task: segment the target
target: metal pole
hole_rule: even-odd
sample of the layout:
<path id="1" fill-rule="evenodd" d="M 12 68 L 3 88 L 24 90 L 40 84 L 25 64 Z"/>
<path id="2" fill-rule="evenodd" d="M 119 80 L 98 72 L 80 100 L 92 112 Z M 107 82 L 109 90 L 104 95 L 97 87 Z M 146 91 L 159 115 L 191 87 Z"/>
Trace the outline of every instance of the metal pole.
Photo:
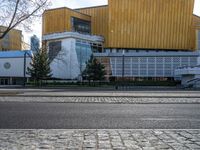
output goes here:
<path id="1" fill-rule="evenodd" d="M 24 75 L 23 84 L 25 88 L 26 82 L 26 51 L 24 54 Z"/>
<path id="2" fill-rule="evenodd" d="M 82 86 L 82 52 L 80 50 L 80 80 Z M 81 48 L 81 50 L 82 50 L 82 49 Z"/>
<path id="3" fill-rule="evenodd" d="M 123 50 L 122 63 L 122 77 L 124 81 L 124 79 L 125 71 L 124 73 L 125 61 L 124 50 Z"/>
<path id="4" fill-rule="evenodd" d="M 122 63 L 122 84 L 124 89 L 125 84 L 124 83 L 124 78 L 125 72 L 124 71 L 125 61 L 124 50 L 123 50 Z"/>

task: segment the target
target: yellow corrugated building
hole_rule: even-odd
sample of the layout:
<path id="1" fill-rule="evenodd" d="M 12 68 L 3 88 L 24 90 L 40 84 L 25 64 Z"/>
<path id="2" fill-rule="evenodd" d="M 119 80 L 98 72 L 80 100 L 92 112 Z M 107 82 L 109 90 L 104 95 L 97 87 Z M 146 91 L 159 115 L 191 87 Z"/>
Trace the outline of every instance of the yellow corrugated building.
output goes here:
<path id="1" fill-rule="evenodd" d="M 199 43 L 200 39 L 199 40 L 200 32 L 200 17 L 195 15 L 193 17 L 194 28 L 196 32 L 196 37 L 195 38 L 196 44 L 196 48 L 197 50 L 199 46 L 200 48 L 200 41 Z"/>
<path id="2" fill-rule="evenodd" d="M 75 10 L 80 12 L 91 16 L 91 22 L 92 34 L 97 35 L 103 36 L 105 39 L 105 45 L 107 48 L 108 42 L 108 21 L 109 17 L 108 12 L 108 6 L 106 5 L 102 6 L 92 7 L 87 8 L 77 9 Z"/>
<path id="3" fill-rule="evenodd" d="M 195 42 L 191 40 L 194 35 L 192 20 L 193 14 L 194 0 L 122 0 L 109 0 L 109 47 L 118 48 L 129 48 L 160 49 L 175 49 L 192 50 L 195 48 L 194 45 Z"/>
<path id="4" fill-rule="evenodd" d="M 53 9 L 45 11 L 43 15 L 43 35 L 54 33 L 64 32 L 68 31 L 72 31 L 71 17 L 74 16 L 72 17 L 80 18 L 87 21 L 91 21 L 91 16 L 77 12 L 68 8 L 64 7 L 63 8 Z"/>
<path id="5" fill-rule="evenodd" d="M 16 50 L 22 50 L 22 31 L 14 29 L 12 29 L 4 38 L 0 40 L 0 51 Z M 0 26 L 0 30 L 3 30 L 1 31 L 5 30 L 6 27 L 2 26 Z"/>
<path id="6" fill-rule="evenodd" d="M 73 10 L 66 8 L 62 8 L 50 10 L 45 11 L 43 18 L 43 35 L 51 33 L 61 32 L 72 31 L 71 22 L 70 17 L 76 17 L 80 18 L 84 20 L 91 21 L 91 34 L 104 36 L 105 40 L 104 45 L 105 48 L 130 49 L 143 49 L 176 50 L 195 50 L 196 46 L 195 45 L 195 29 L 193 21 L 194 21 L 193 16 L 194 0 L 126 0 L 109 0 L 108 5 L 104 6 L 84 8 Z"/>

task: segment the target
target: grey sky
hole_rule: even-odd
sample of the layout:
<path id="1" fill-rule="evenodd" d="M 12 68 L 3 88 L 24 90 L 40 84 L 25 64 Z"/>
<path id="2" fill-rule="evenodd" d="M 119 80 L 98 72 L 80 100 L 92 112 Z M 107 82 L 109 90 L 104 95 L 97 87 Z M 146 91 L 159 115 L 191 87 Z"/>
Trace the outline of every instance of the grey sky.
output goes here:
<path id="1" fill-rule="evenodd" d="M 52 1 L 52 5 L 51 8 L 63 7 L 65 6 L 71 8 L 76 8 L 92 6 L 102 5 L 106 5 L 107 4 L 107 0 L 50 0 Z M 36 21 L 33 26 L 33 32 L 26 33 L 28 32 L 23 32 L 24 36 L 26 42 L 29 43 L 30 41 L 30 35 L 31 37 L 34 33 L 35 34 L 40 38 L 41 38 L 41 34 L 42 26 L 41 21 Z M 200 16 L 200 0 L 195 0 L 195 4 L 194 13 L 195 14 Z"/>

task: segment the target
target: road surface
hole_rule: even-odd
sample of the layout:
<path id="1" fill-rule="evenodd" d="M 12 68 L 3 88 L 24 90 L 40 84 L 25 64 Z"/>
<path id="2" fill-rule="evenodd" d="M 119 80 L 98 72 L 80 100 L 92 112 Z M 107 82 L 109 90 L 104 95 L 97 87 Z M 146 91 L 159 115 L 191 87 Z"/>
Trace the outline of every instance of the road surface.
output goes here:
<path id="1" fill-rule="evenodd" d="M 0 128 L 3 129 L 200 129 L 200 104 L 92 104 L 70 103 L 34 103 L 0 102 Z"/>

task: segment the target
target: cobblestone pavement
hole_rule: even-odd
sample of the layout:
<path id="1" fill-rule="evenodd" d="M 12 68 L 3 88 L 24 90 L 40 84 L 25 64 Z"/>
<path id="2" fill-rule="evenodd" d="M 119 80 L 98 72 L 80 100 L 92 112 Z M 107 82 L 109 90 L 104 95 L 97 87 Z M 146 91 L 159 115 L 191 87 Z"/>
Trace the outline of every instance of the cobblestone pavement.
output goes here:
<path id="1" fill-rule="evenodd" d="M 0 97 L 0 102 L 51 102 L 70 103 L 107 103 L 126 104 L 132 104 L 159 103 L 165 104 L 170 103 L 182 103 L 186 104 L 191 103 L 196 103 L 200 104 L 200 98 L 177 98 L 164 98 L 154 97 L 150 98 L 144 97 Z"/>
<path id="2" fill-rule="evenodd" d="M 59 150 L 94 150 L 98 149 L 103 150 L 200 150 L 200 130 L 0 130 L 0 150 L 41 150 L 45 149 L 54 150 L 54 149 Z"/>
<path id="3" fill-rule="evenodd" d="M 103 97 L 101 96 L 108 97 L 116 97 L 121 96 L 121 97 L 125 96 L 138 97 L 178 97 L 182 98 L 189 97 L 196 97 L 200 98 L 200 94 L 199 90 L 192 90 L 180 89 L 172 87 L 163 87 L 165 88 L 158 86 L 160 87 L 135 87 L 131 90 L 126 89 L 122 90 L 118 90 L 103 88 L 90 87 L 89 90 L 87 87 L 81 88 L 76 88 L 70 87 L 66 89 L 57 89 L 52 87 L 52 89 L 37 89 L 39 88 L 31 89 L 15 88 L 11 89 L 7 88 L 0 88 L 0 96 L 4 96 L 9 95 L 14 96 L 27 96 L 31 97 L 34 96 L 39 97 L 37 96 L 44 97 L 48 97 L 53 96 L 51 97 L 67 96 L 71 97 L 76 96 L 90 97 L 88 96 L 96 97 L 98 96 Z"/>

